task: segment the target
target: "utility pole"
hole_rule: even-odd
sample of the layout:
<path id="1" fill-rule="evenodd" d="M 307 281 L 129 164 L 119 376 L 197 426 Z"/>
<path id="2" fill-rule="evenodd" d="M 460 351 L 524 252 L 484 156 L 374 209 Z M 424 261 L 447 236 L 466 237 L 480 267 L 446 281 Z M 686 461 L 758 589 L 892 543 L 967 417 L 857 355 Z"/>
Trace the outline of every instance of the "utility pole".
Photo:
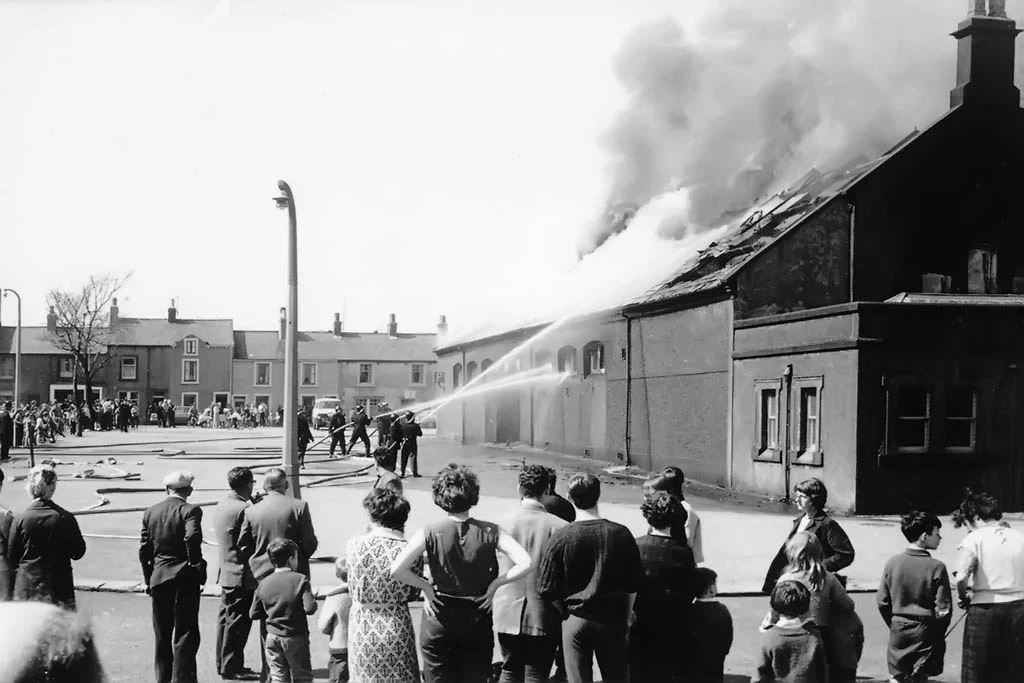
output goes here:
<path id="1" fill-rule="evenodd" d="M 297 431 L 298 387 L 297 319 L 298 294 L 297 275 L 297 228 L 295 202 L 290 186 L 283 180 L 279 180 L 278 186 L 282 194 L 274 199 L 279 209 L 287 209 L 289 220 L 288 255 L 288 302 L 286 318 L 285 368 L 283 466 L 288 478 L 289 490 L 294 497 L 301 498 L 299 478 Z"/>

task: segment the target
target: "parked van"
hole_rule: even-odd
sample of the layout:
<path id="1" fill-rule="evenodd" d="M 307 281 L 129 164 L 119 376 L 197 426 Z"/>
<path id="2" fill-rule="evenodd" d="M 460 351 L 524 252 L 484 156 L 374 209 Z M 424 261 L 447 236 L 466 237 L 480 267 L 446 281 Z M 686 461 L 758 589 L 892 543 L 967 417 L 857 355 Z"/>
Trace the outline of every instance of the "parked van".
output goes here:
<path id="1" fill-rule="evenodd" d="M 327 428 L 334 413 L 336 408 L 342 406 L 342 401 L 336 397 L 325 397 L 316 400 L 313 408 L 312 417 L 313 428 L 317 430 Z"/>

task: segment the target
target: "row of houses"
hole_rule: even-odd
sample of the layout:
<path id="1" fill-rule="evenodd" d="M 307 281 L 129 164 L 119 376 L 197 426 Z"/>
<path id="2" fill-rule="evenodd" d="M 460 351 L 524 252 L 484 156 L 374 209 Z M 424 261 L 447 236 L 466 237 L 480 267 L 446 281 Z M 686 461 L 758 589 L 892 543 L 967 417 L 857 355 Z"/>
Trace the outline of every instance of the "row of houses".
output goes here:
<path id="1" fill-rule="evenodd" d="M 124 398 L 145 405 L 168 398 L 181 407 L 196 405 L 201 409 L 216 401 L 225 407 L 266 403 L 272 411 L 284 403 L 284 373 L 285 321 L 282 308 L 279 329 L 267 331 L 235 330 L 231 319 L 188 319 L 179 317 L 173 300 L 165 318 L 122 318 L 115 298 L 109 312 L 110 357 L 94 384 L 94 398 Z M 340 315 L 336 314 L 331 330 L 298 333 L 299 372 L 299 396 L 303 405 L 312 406 L 318 398 L 337 397 L 347 410 L 359 404 L 372 409 L 384 401 L 394 408 L 432 399 L 437 386 L 435 346 L 438 333 L 420 334 L 400 333 L 393 314 L 385 332 L 344 332 Z M 74 392 L 76 365 L 72 357 L 54 344 L 57 317 L 50 311 L 46 327 L 22 327 L 21 400 L 43 402 L 63 399 Z M 0 330 L 0 400 L 13 400 L 15 367 L 15 328 L 3 326 Z M 443 332 L 446 326 L 443 317 L 438 328 Z"/>

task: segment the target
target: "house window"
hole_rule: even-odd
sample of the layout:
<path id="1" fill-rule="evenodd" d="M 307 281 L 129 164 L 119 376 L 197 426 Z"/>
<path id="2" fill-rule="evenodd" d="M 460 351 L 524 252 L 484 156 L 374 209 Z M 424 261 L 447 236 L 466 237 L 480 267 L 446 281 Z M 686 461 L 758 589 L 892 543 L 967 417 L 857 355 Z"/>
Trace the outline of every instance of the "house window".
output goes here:
<path id="1" fill-rule="evenodd" d="M 137 379 L 137 357 L 133 356 L 128 356 L 120 358 L 120 380 L 133 381 Z"/>
<path id="2" fill-rule="evenodd" d="M 541 368 L 547 366 L 553 366 L 553 354 L 549 351 L 539 351 L 535 354 L 534 361 L 534 368 Z"/>
<path id="3" fill-rule="evenodd" d="M 571 346 L 566 346 L 558 351 L 557 362 L 558 371 L 561 373 L 575 374 L 576 370 L 576 355 L 575 348 Z"/>
<path id="4" fill-rule="evenodd" d="M 198 339 L 192 338 L 188 338 L 184 340 L 184 354 L 186 355 L 193 356 L 198 355 Z"/>
<path id="5" fill-rule="evenodd" d="M 198 394 L 195 392 L 183 392 L 181 395 L 181 400 L 180 404 L 185 411 L 187 412 L 190 407 L 198 404 Z"/>
<path id="6" fill-rule="evenodd" d="M 481 375 L 487 372 L 489 368 L 493 365 L 493 361 L 490 359 L 486 359 L 481 362 L 480 368 L 481 370 Z M 508 372 L 508 367 L 506 363 L 505 371 Z"/>
<path id="7" fill-rule="evenodd" d="M 375 415 L 378 407 L 383 399 L 378 397 L 360 397 L 355 400 L 356 406 L 362 406 L 364 409 L 367 415 Z"/>
<path id="8" fill-rule="evenodd" d="M 974 452 L 976 448 L 977 393 L 969 388 L 947 388 L 945 399 L 944 440 L 946 450 L 954 452 Z"/>
<path id="9" fill-rule="evenodd" d="M 199 361 L 197 360 L 184 359 L 182 363 L 182 383 L 198 383 L 199 371 Z"/>
<path id="10" fill-rule="evenodd" d="M 416 363 L 412 363 L 410 370 L 410 384 L 416 386 L 422 386 L 424 383 L 424 364 Z"/>
<path id="11" fill-rule="evenodd" d="M 604 373 L 605 368 L 604 361 L 604 346 L 599 342 L 593 341 L 584 346 L 583 353 L 583 363 L 584 361 L 583 373 L 584 377 L 597 373 L 597 374 Z"/>
<path id="12" fill-rule="evenodd" d="M 301 386 L 316 386 L 317 382 L 317 363 L 301 363 Z"/>
<path id="13" fill-rule="evenodd" d="M 457 388 L 460 386 L 462 379 L 462 369 L 463 369 L 461 364 L 454 364 L 452 372 L 452 385 L 453 389 Z"/>
<path id="14" fill-rule="evenodd" d="M 60 360 L 59 376 L 62 378 L 69 378 L 74 376 L 75 365 L 76 363 L 74 357 L 61 357 Z M 13 375 L 13 370 L 11 374 Z"/>
<path id="15" fill-rule="evenodd" d="M 254 370 L 255 374 L 254 381 L 255 386 L 271 386 L 271 362 L 256 362 L 254 365 Z"/>
<path id="16" fill-rule="evenodd" d="M 139 395 L 138 391 L 118 391 L 118 399 L 123 401 L 136 402 L 138 401 Z"/>
<path id="17" fill-rule="evenodd" d="M 794 461 L 800 464 L 818 466 L 822 466 L 821 416 L 822 377 L 803 378 L 794 378 L 792 388 L 793 408 L 796 414 L 792 416 L 793 431 L 791 444 L 792 443 Z"/>
<path id="18" fill-rule="evenodd" d="M 895 444 L 897 452 L 912 453 L 926 452 L 931 442 L 931 414 L 932 392 L 928 388 L 913 386 L 902 386 L 897 390 L 895 398 Z"/>
<path id="19" fill-rule="evenodd" d="M 362 386 L 369 386 L 374 384 L 374 368 L 372 363 L 360 363 L 359 367 L 358 384 Z"/>
<path id="20" fill-rule="evenodd" d="M 4 356 L 0 358 L 0 377 L 7 378 L 13 378 L 15 373 L 15 358 L 12 356 Z"/>
<path id="21" fill-rule="evenodd" d="M 780 445 L 780 411 L 783 396 L 781 379 L 755 381 L 754 390 L 754 425 L 755 429 L 753 441 L 752 455 L 755 460 L 777 463 L 782 463 L 782 449 Z"/>
<path id="22" fill-rule="evenodd" d="M 473 381 L 477 375 L 478 364 L 474 361 L 470 361 L 466 367 L 466 378 L 467 384 Z"/>

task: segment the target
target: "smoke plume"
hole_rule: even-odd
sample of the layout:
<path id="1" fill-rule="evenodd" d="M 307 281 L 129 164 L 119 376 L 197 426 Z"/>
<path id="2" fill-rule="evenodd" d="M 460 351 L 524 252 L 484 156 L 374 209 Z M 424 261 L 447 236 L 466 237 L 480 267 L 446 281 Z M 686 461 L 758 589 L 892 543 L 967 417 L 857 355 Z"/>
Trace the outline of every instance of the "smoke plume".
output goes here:
<path id="1" fill-rule="evenodd" d="M 756 199 L 785 188 L 813 167 L 827 171 L 859 155 L 874 159 L 915 127 L 924 125 L 945 111 L 954 76 L 955 44 L 948 34 L 967 13 L 963 0 L 900 0 L 896 2 L 837 0 L 780 0 L 752 3 L 742 0 L 722 0 L 688 30 L 673 18 L 638 26 L 627 35 L 613 61 L 614 72 L 627 96 L 627 106 L 614 117 L 602 142 L 608 154 L 608 187 L 603 212 L 585 229 L 577 244 L 582 257 L 628 226 L 652 199 L 670 192 L 685 195 L 680 214 L 661 217 L 660 237 L 678 238 L 717 226 L 725 213 L 745 209 Z"/>

